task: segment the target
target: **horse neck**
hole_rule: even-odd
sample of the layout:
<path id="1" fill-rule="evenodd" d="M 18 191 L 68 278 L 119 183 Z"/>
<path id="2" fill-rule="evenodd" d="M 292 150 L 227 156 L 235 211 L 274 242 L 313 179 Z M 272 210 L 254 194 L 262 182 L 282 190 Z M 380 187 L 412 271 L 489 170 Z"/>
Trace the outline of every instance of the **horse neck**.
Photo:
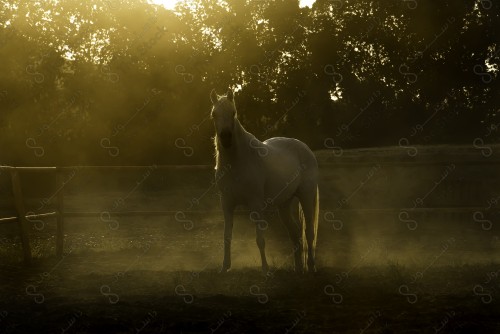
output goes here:
<path id="1" fill-rule="evenodd" d="M 254 155 L 255 150 L 251 148 L 257 145 L 262 144 L 254 135 L 246 131 L 238 119 L 236 117 L 235 121 L 234 132 L 234 140 L 233 144 L 230 149 L 226 149 L 220 146 L 220 145 L 216 137 L 216 147 L 217 151 L 216 160 L 216 168 L 224 166 L 226 164 L 235 164 L 239 162 L 245 163 L 245 160 Z"/>
<path id="2" fill-rule="evenodd" d="M 243 152 L 247 151 L 251 148 L 250 143 L 250 141 L 255 140 L 253 141 L 257 140 L 254 135 L 247 131 L 246 130 L 237 118 L 235 120 L 235 138 L 236 150 L 239 152 Z"/>

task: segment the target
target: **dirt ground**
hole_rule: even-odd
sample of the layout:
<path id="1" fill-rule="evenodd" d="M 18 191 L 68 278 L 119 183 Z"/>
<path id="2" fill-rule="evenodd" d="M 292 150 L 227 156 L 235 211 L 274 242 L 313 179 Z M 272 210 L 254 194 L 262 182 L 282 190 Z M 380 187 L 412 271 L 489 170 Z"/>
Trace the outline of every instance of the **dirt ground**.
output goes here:
<path id="1" fill-rule="evenodd" d="M 496 165 L 458 165 L 446 180 L 440 180 L 444 166 L 381 167 L 361 190 L 358 182 L 365 179 L 372 165 L 361 168 L 339 167 L 323 170 L 321 208 L 317 255 L 318 273 L 297 275 L 292 271 L 291 246 L 283 226 L 272 216 L 266 236 L 266 247 L 272 274 L 266 276 L 259 270 L 260 258 L 255 242 L 255 228 L 248 218 L 240 215 L 235 218 L 232 252 L 233 269 L 227 274 L 218 274 L 222 258 L 221 242 L 223 225 L 218 198 L 209 184 L 214 171 L 170 175 L 159 171 L 140 186 L 144 173 L 99 178 L 83 170 L 78 172 L 66 192 L 65 207 L 68 211 L 174 210 L 171 217 L 120 218 L 107 216 L 67 219 L 65 227 L 65 256 L 61 259 L 55 258 L 55 223 L 52 219 L 32 220 L 30 234 L 34 264 L 29 267 L 23 265 L 17 224 L 0 224 L 0 333 L 365 333 L 500 333 L 500 234 L 498 196 L 498 174 Z M 406 208 L 414 201 L 429 194 L 424 203 L 430 207 L 474 208 L 470 210 L 409 212 Z M 44 211 L 50 194 L 28 193 L 27 209 Z M 339 201 L 349 198 L 347 209 L 396 208 L 392 211 L 337 211 Z M 345 152 L 345 159 L 357 161 L 361 155 L 365 161 L 370 152 Z M 469 153 L 456 150 L 456 157 L 481 155 L 477 149 L 471 149 Z M 0 197 L 0 207 L 11 208 L 13 204 Z M 384 151 L 373 151 L 383 157 Z M 206 216 L 215 210 L 218 214 Z M 404 150 L 399 155 L 408 156 Z"/>
<path id="2" fill-rule="evenodd" d="M 279 237 L 283 232 L 273 224 L 268 234 L 268 256 L 273 272 L 266 277 L 259 269 L 258 253 L 251 224 L 236 222 L 233 243 L 233 270 L 225 274 L 218 273 L 221 257 L 220 240 L 222 225 L 216 221 L 210 224 L 199 221 L 192 230 L 186 230 L 181 223 L 176 228 L 164 229 L 164 223 L 123 222 L 119 230 L 113 231 L 87 221 L 80 224 L 76 220 L 68 224 L 64 258 L 54 258 L 54 241 L 49 223 L 45 228 L 46 235 L 40 232 L 33 236 L 35 262 L 30 268 L 21 265 L 18 239 L 3 239 L 0 290 L 0 333 L 93 333 L 98 332 L 121 333 L 335 333 L 500 333 L 500 266 L 497 261 L 498 244 L 483 246 L 472 233 L 460 235 L 443 230 L 434 235 L 422 226 L 418 235 L 408 238 L 382 233 L 366 239 L 364 244 L 347 232 L 321 229 L 318 244 L 318 273 L 297 275 L 292 270 L 290 245 Z M 92 231 L 84 230 L 89 224 L 93 227 Z M 483 254 L 483 261 L 477 261 L 479 254 Z M 347 247 L 356 243 L 359 248 Z"/>
<path id="3" fill-rule="evenodd" d="M 200 272 L 125 269 L 125 271 L 111 272 L 108 263 L 127 263 L 141 254 L 95 255 L 90 263 L 86 256 L 69 256 L 58 264 L 55 259 L 38 264 L 29 269 L 2 265 L 1 333 L 92 333 L 96 332 L 121 333 L 196 333 L 200 332 L 241 333 L 269 332 L 326 333 L 490 333 L 500 332 L 500 321 L 498 267 L 490 265 L 431 268 L 419 277 L 406 268 L 395 265 L 384 267 L 361 267 L 346 275 L 345 268 L 323 268 L 314 275 L 296 275 L 288 270 L 278 269 L 270 276 L 264 276 L 258 269 L 239 269 L 221 275 L 214 269 L 205 269 Z M 148 262 L 150 256 L 145 254 L 139 261 Z M 85 273 L 81 268 L 91 266 L 92 271 Z"/>

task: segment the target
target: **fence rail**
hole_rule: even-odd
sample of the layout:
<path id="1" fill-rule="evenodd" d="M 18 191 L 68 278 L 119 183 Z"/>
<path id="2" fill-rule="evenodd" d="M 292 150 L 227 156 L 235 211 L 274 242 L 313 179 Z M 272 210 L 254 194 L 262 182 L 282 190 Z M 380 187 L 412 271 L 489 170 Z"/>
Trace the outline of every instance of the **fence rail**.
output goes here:
<path id="1" fill-rule="evenodd" d="M 28 264 L 32 261 L 29 236 L 28 232 L 30 220 L 47 217 L 55 217 L 57 221 L 56 236 L 56 255 L 59 257 L 63 255 L 65 218 L 76 217 L 100 217 L 104 211 L 69 212 L 64 210 L 64 193 L 65 185 L 64 176 L 69 172 L 77 170 L 105 171 L 128 170 L 143 170 L 153 167 L 158 170 L 170 170 L 175 171 L 188 170 L 199 171 L 204 170 L 208 171 L 214 169 L 213 165 L 152 165 L 148 166 L 102 166 L 26 167 L 0 166 L 0 171 L 6 171 L 10 173 L 12 192 L 14 196 L 14 203 L 17 216 L 0 218 L 0 223 L 18 223 L 23 250 L 24 260 Z M 56 211 L 43 213 L 32 214 L 26 211 L 21 185 L 20 174 L 27 172 L 44 172 L 55 173 L 56 188 L 61 190 L 56 193 Z M 484 159 L 475 161 L 470 160 L 460 161 L 392 161 L 370 162 L 343 161 L 337 162 L 319 160 L 320 167 L 329 168 L 371 167 L 375 164 L 382 166 L 413 167 L 425 165 L 432 166 L 438 166 L 452 163 L 458 165 L 500 165 L 500 161 Z M 474 206 L 452 207 L 384 208 L 337 208 L 335 212 L 378 213 L 388 213 L 404 211 L 421 212 L 474 212 L 485 208 Z M 162 211 L 121 211 L 105 212 L 113 216 L 122 217 L 145 216 L 162 216 L 175 215 L 179 210 L 164 210 Z M 189 212 L 202 214 L 213 213 L 220 213 L 220 210 L 189 210 Z M 237 210 L 235 214 L 248 214 L 248 210 Z M 326 213 L 326 209 L 319 212 Z"/>
<path id="2" fill-rule="evenodd" d="M 58 170 L 63 171 L 69 171 L 77 169 L 102 170 L 141 170 L 149 168 L 153 166 L 157 169 L 164 170 L 183 170 L 187 169 L 198 170 L 203 170 L 214 169 L 214 165 L 153 165 L 131 166 L 120 166 L 116 165 L 102 166 L 97 165 L 95 166 L 85 166 L 81 165 L 69 166 L 62 166 L 58 167 L 48 166 L 34 167 L 36 166 L 24 166 L 18 167 L 1 165 L 0 170 L 10 170 L 14 169 L 24 171 L 54 171 Z"/>
<path id="3" fill-rule="evenodd" d="M 52 217 L 57 216 L 57 212 L 48 212 L 50 213 L 32 214 L 27 214 L 25 217 L 29 220 L 43 218 Z M 0 218 L 0 223 L 5 223 L 18 222 L 19 217 L 15 216 L 16 217 L 10 217 Z"/>
<path id="4" fill-rule="evenodd" d="M 372 166 L 375 164 L 382 166 L 399 166 L 404 167 L 445 165 L 449 164 L 462 165 L 500 165 L 500 160 L 494 159 L 470 160 L 417 160 L 413 161 L 409 160 L 400 160 L 374 161 L 337 161 L 329 159 L 325 161 L 317 160 L 320 167 L 354 167 Z M 144 165 L 128 166 L 110 165 L 106 166 L 100 165 L 87 165 L 61 166 L 57 167 L 53 166 L 12 166 L 0 165 L 0 170 L 8 170 L 15 169 L 21 171 L 40 171 L 53 172 L 57 170 L 64 171 L 69 171 L 82 169 L 93 170 L 142 170 L 153 167 L 159 170 L 214 170 L 214 165 Z"/>

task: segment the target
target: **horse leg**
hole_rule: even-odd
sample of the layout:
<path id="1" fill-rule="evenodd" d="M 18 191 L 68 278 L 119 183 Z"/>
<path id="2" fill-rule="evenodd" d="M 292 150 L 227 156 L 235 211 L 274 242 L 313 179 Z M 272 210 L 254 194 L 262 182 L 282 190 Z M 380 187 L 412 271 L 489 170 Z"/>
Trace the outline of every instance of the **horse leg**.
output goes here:
<path id="1" fill-rule="evenodd" d="M 266 228 L 261 225 L 261 224 L 257 223 L 256 226 L 256 241 L 260 252 L 262 264 L 262 269 L 265 274 L 269 273 L 269 268 L 266 257 L 265 252 L 265 245 L 264 232 Z"/>
<path id="2" fill-rule="evenodd" d="M 280 217 L 282 221 L 287 229 L 293 246 L 295 271 L 301 273 L 304 271 L 303 255 L 302 232 L 302 225 L 300 221 L 294 219 L 292 211 L 294 207 L 293 208 L 293 204 L 296 204 L 293 199 L 291 199 L 278 207 Z"/>
<path id="3" fill-rule="evenodd" d="M 305 222 L 305 234 L 307 242 L 307 266 L 309 272 L 316 272 L 315 259 L 315 252 L 317 229 L 317 202 L 320 198 L 317 198 L 317 187 L 315 184 L 314 187 L 307 187 L 307 191 L 301 191 L 298 195 L 299 199 L 302 209 Z"/>
<path id="4" fill-rule="evenodd" d="M 224 252 L 223 264 L 220 272 L 226 272 L 230 270 L 231 266 L 231 243 L 232 237 L 233 221 L 233 217 L 234 207 L 226 203 L 223 203 L 224 221 Z"/>
<path id="5" fill-rule="evenodd" d="M 265 241 L 264 237 L 265 231 L 268 227 L 268 222 L 264 219 L 262 219 L 263 215 L 262 216 L 262 212 L 259 208 L 258 210 L 254 210 L 250 212 L 250 218 L 256 225 L 256 242 L 260 252 L 262 267 L 263 272 L 267 274 L 269 268 L 266 257 L 265 252 Z"/>

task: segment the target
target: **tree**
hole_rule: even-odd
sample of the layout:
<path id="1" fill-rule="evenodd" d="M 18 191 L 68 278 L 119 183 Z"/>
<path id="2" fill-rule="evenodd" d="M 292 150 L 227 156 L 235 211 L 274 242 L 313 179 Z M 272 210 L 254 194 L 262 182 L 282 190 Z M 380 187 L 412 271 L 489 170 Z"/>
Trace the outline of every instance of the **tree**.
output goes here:
<path id="1" fill-rule="evenodd" d="M 324 148 L 326 143 L 349 147 L 397 145 L 403 138 L 414 144 L 472 143 L 478 138 L 484 142 L 498 142 L 500 92 L 498 88 L 500 4 L 484 1 L 445 3 L 431 1 L 405 2 L 343 1 L 317 0 L 312 8 L 301 8 L 298 1 L 190 0 L 179 4 L 174 12 L 142 0 L 94 0 L 81 3 L 75 0 L 27 1 L 16 0 L 0 6 L 0 115 L 2 164 L 88 164 L 212 163 L 212 127 L 208 118 L 210 109 L 209 92 L 214 87 L 221 94 L 231 87 L 237 90 L 236 99 L 239 116 L 246 128 L 262 139 L 279 135 L 298 137 L 315 149 Z"/>

